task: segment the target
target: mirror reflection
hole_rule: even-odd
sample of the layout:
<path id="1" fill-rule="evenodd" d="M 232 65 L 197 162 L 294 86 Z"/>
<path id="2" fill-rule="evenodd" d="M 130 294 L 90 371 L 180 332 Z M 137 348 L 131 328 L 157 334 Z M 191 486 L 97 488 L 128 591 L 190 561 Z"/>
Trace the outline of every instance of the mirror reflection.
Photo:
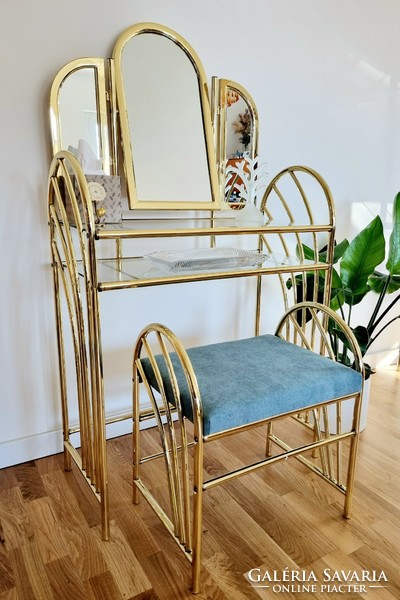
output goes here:
<path id="1" fill-rule="evenodd" d="M 59 99 L 60 122 L 61 132 L 61 149 L 69 150 L 77 154 L 80 140 L 85 140 L 91 150 L 94 157 L 99 161 L 101 160 L 100 135 L 97 119 L 96 85 L 95 80 L 95 73 L 93 68 L 83 68 L 72 73 L 64 82 L 60 90 Z"/>
<path id="2" fill-rule="evenodd" d="M 215 151 L 213 147 L 210 110 L 202 68 L 192 50 L 182 38 L 169 30 L 150 31 L 134 28 L 122 35 L 114 50 L 116 78 L 117 100 L 120 112 L 122 138 L 131 208 L 214 208 L 218 198 Z"/>
<path id="3" fill-rule="evenodd" d="M 110 174 L 110 160 L 108 124 L 106 102 L 104 63 L 103 59 L 79 59 L 64 66 L 57 75 L 52 85 L 50 102 L 51 108 L 51 119 L 53 150 L 55 154 L 60 150 L 67 150 L 73 153 L 81 165 L 85 173 L 97 173 Z"/>
<path id="4" fill-rule="evenodd" d="M 233 158 L 245 155 L 250 156 L 252 150 L 253 128 L 253 120 L 247 102 L 239 93 L 232 89 L 228 89 L 227 94 L 226 126 L 227 130 L 226 149 L 227 158 Z"/>
<path id="5" fill-rule="evenodd" d="M 220 84 L 220 149 L 221 175 L 225 201 L 233 208 L 243 208 L 246 201 L 239 189 L 243 186 L 248 187 L 247 177 L 251 177 L 254 165 L 250 169 L 251 161 L 257 156 L 258 148 L 258 117 L 255 105 L 249 93 L 241 86 L 231 81 L 221 79 Z"/>

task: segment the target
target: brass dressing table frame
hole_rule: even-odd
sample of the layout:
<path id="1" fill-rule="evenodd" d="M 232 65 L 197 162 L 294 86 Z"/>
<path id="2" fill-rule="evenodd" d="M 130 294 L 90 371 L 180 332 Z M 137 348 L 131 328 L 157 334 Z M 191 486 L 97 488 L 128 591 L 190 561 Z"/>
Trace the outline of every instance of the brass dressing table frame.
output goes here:
<path id="1" fill-rule="evenodd" d="M 323 301 L 328 300 L 335 229 L 332 197 L 329 188 L 319 174 L 307 167 L 292 167 L 277 175 L 267 188 L 261 208 L 264 215 L 264 221 L 238 219 L 234 211 L 219 213 L 213 209 L 176 218 L 161 217 L 145 218 L 138 213 L 138 217 L 115 224 L 97 225 L 86 179 L 79 162 L 70 152 L 61 149 L 60 132 L 56 126 L 57 137 L 56 152 L 50 168 L 48 194 L 50 239 L 53 273 L 63 431 L 65 470 L 71 469 L 71 459 L 75 462 L 101 505 L 102 538 L 109 539 L 109 515 L 106 443 L 106 424 L 133 417 L 131 413 L 107 418 L 104 394 L 104 388 L 99 294 L 116 290 L 233 278 L 255 277 L 257 281 L 255 304 L 255 334 L 259 335 L 262 288 L 262 278 L 267 275 L 279 275 L 283 287 L 283 279 L 301 273 L 324 273 L 325 288 Z M 260 252 L 271 252 L 270 239 L 280 239 L 284 257 L 271 255 L 259 266 L 168 272 L 149 265 L 145 258 L 138 256 L 124 256 L 123 240 L 153 238 L 157 250 L 157 240 L 164 238 L 208 238 L 209 246 L 214 247 L 227 236 L 250 236 L 254 241 L 253 247 Z M 65 354 L 65 311 L 69 322 L 74 352 L 79 423 L 72 427 L 69 421 L 66 359 Z M 324 224 L 315 224 L 307 198 L 298 177 L 298 173 L 304 173 L 317 180 L 325 196 L 329 214 Z M 308 221 L 304 224 L 296 224 L 290 209 L 279 192 L 278 183 L 283 174 L 294 182 L 307 209 Z M 301 247 L 304 234 L 310 235 L 316 251 L 322 239 L 327 240 L 327 262 L 323 263 L 306 259 Z M 218 152 L 219 187 L 221 194 L 224 187 L 224 172 L 221 167 L 223 150 L 217 146 L 225 141 L 215 117 L 222 112 L 214 92 L 211 111 L 214 116 L 214 135 Z M 271 193 L 277 194 L 285 209 L 289 224 L 276 224 L 271 220 L 266 201 Z M 102 242 L 115 240 L 115 255 L 109 258 L 100 258 Z M 292 237 L 300 248 L 298 257 L 290 257 L 286 245 L 287 236 Z M 75 223 L 69 224 L 65 207 L 67 200 L 71 204 Z M 155 415 L 150 409 L 144 409 L 139 417 L 142 422 Z M 80 451 L 71 442 L 71 434 L 80 433 Z M 111 173 L 116 173 L 116 153 L 107 164 Z M 115 118 L 115 107 L 109 95 L 111 120 Z M 259 124 L 256 120 L 256 110 L 253 104 L 254 127 Z M 79 208 L 78 195 L 83 209 Z M 54 91 L 52 99 L 54 114 Z"/>

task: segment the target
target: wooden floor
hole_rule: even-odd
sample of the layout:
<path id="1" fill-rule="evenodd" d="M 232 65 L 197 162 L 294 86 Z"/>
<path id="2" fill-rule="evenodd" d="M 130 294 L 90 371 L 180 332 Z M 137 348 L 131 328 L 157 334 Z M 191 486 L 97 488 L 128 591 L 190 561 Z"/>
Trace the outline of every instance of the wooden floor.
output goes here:
<path id="1" fill-rule="evenodd" d="M 295 460 L 287 461 L 208 492 L 205 497 L 203 591 L 198 597 L 219 600 L 253 599 L 366 598 L 370 600 L 398 600 L 400 596 L 400 373 L 390 369 L 374 374 L 367 428 L 362 434 L 352 519 L 345 521 L 341 515 L 343 496 Z M 135 508 L 131 502 L 130 436 L 108 441 L 110 473 L 111 541 L 101 542 L 99 508 L 78 472 L 63 472 L 61 454 L 0 471 L 0 600 L 54 599 L 58 600 L 131 599 L 140 600 L 193 598 L 189 591 L 189 565 L 145 501 Z M 264 442 L 261 430 L 243 435 L 239 445 L 233 438 L 211 445 L 207 468 L 210 473 L 239 461 L 238 457 L 255 460 L 263 456 Z M 281 583 L 264 582 L 269 588 L 253 588 L 244 576 L 253 568 L 281 573 L 285 568 L 316 575 L 316 591 L 308 593 L 302 585 L 312 585 L 314 581 L 297 583 L 290 591 L 279 591 Z M 365 592 L 335 590 L 333 580 L 330 589 L 321 590 L 325 569 L 331 575 L 336 571 L 355 572 L 361 577 L 362 570 L 384 572 L 388 582 L 380 581 L 381 588 L 372 588 L 373 582 L 367 582 Z M 158 486 L 158 467 L 148 463 L 148 474 Z M 150 431 L 144 434 L 150 448 L 154 442 L 154 434 Z"/>

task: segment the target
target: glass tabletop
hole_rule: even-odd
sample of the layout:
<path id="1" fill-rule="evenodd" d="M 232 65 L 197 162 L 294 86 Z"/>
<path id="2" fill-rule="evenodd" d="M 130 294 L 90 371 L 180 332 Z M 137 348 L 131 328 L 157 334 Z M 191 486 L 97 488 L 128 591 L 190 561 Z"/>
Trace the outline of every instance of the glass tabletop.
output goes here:
<path id="1" fill-rule="evenodd" d="M 288 257 L 284 255 L 272 254 L 264 254 L 256 264 L 232 265 L 225 266 L 218 263 L 214 268 L 209 265 L 205 268 L 200 267 L 170 268 L 158 265 L 144 256 L 138 257 L 133 257 L 98 259 L 97 264 L 97 274 L 100 291 L 133 287 L 139 287 L 169 283 L 173 283 L 255 275 L 267 273 L 302 271 L 317 269 L 326 269 L 327 265 L 308 260 L 302 261 L 295 257 Z"/>

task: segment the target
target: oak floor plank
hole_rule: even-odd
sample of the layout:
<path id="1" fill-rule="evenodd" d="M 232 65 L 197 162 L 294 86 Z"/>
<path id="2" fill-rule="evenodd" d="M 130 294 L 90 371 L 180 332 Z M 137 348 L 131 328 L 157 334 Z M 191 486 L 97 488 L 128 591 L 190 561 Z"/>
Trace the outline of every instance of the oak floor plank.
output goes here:
<path id="1" fill-rule="evenodd" d="M 89 581 L 91 588 L 93 592 L 93 595 L 96 600 L 120 600 L 122 597 L 119 591 L 116 583 L 110 571 L 105 572 L 90 578 Z"/>
<path id="2" fill-rule="evenodd" d="M 14 470 L 15 475 L 20 487 L 23 499 L 26 502 L 46 496 L 46 493 L 40 473 L 34 460 L 26 463 L 16 466 Z"/>
<path id="3" fill-rule="evenodd" d="M 10 590 L 15 587 L 15 580 L 10 562 L 8 558 L 5 553 L 0 551 L 0 593 L 6 592 L 6 591 Z"/>
<path id="4" fill-rule="evenodd" d="M 54 596 L 56 600 L 87 600 L 87 595 L 85 587 L 70 558 L 68 556 L 51 561 L 45 564 L 46 573 L 51 585 Z"/>
<path id="5" fill-rule="evenodd" d="M 25 506 L 28 518 L 32 525 L 34 533 L 35 540 L 44 563 L 50 562 L 66 556 L 69 552 L 62 530 L 56 516 L 51 500 L 47 497 L 41 497 L 26 504 Z"/>
<path id="6" fill-rule="evenodd" d="M 8 552 L 14 548 L 18 548 L 32 540 L 34 536 L 33 529 L 28 517 L 26 509 L 26 505 L 23 500 L 22 493 L 19 487 L 11 487 L 0 492 L 0 521 L 2 525 L 2 533 L 4 546 Z"/>
<path id="7" fill-rule="evenodd" d="M 107 570 L 106 564 L 94 540 L 91 538 L 88 525 L 81 511 L 78 503 L 73 493 L 68 484 L 68 474 L 61 471 L 49 473 L 43 476 L 44 483 L 49 497 L 52 501 L 54 512 L 59 523 L 70 556 L 83 581 L 90 578 L 101 574 Z M 93 499 L 94 503 L 93 510 L 100 510 L 97 501 Z"/>
<path id="8" fill-rule="evenodd" d="M 308 567 L 314 570 L 318 577 L 320 583 L 327 585 L 335 585 L 335 572 L 341 573 L 342 570 L 346 573 L 355 571 L 357 574 L 361 574 L 362 570 L 373 570 L 374 566 L 373 560 L 367 564 L 361 564 L 353 554 L 346 556 L 337 551 L 325 556 Z M 359 600 L 363 598 L 367 600 L 393 600 L 398 597 L 395 589 L 390 587 L 377 589 L 372 587 L 370 590 L 368 581 L 364 582 L 360 582 L 359 585 L 365 585 L 365 591 L 354 592 L 354 588 L 341 595 L 344 599 L 348 597 L 355 600 Z M 334 592 L 332 591 L 324 596 L 330 598 Z M 359 582 L 355 581 L 355 585 Z M 341 576 L 342 581 L 344 576 Z"/>
<path id="9" fill-rule="evenodd" d="M 170 564 L 170 575 L 179 578 L 187 589 L 190 585 L 190 568 L 189 563 L 180 550 L 177 551 L 176 543 L 166 530 L 162 524 L 158 521 L 156 525 L 150 527 L 150 531 L 160 542 L 165 556 Z M 204 546 L 203 559 L 202 578 L 202 590 L 195 596 L 200 600 L 206 600 L 210 598 L 214 600 L 227 600 L 226 596 L 208 568 L 206 564 L 207 556 L 214 556 L 214 550 L 211 552 L 207 552 L 207 547 L 210 548 L 210 537 L 206 529 L 204 532 Z M 213 548 L 218 546 L 212 541 Z M 220 551 L 219 545 L 217 550 Z"/>
<path id="10" fill-rule="evenodd" d="M 14 588 L 4 591 L 5 592 L 0 592 L 0 600 L 18 600 L 18 595 L 17 590 L 14 586 Z"/>
<path id="11" fill-rule="evenodd" d="M 149 591 L 152 587 L 142 568 L 140 563 L 130 547 L 118 526 L 113 521 L 110 526 L 110 540 L 105 544 L 101 538 L 101 526 L 91 529 L 90 533 L 94 538 L 101 553 L 123 597 L 128 598 Z"/>
<path id="12" fill-rule="evenodd" d="M 0 469 L 0 491 L 8 489 L 13 487 L 17 487 L 18 486 L 18 482 L 14 472 L 13 468 L 3 468 L 5 469 Z"/>
<path id="13" fill-rule="evenodd" d="M 239 572 L 234 562 L 221 550 L 211 557 L 207 558 L 203 561 L 205 566 L 210 573 L 215 582 L 225 595 L 228 600 L 245 600 L 247 599 L 254 600 L 258 597 L 253 591 L 245 578 L 241 572 Z"/>
<path id="14" fill-rule="evenodd" d="M 31 600 L 35 599 L 46 600 L 57 600 L 52 592 L 51 586 L 37 547 L 33 541 L 14 549 L 10 553 L 10 558 L 15 576 L 17 593 L 19 600 Z"/>
<path id="15" fill-rule="evenodd" d="M 130 598 L 129 600 L 159 600 L 159 597 L 153 589 L 147 591 L 135 596 Z"/>
<path id="16" fill-rule="evenodd" d="M 352 552 L 362 546 L 363 542 L 357 528 L 352 527 L 351 521 L 342 517 L 336 506 L 328 507 L 320 504 L 312 497 L 304 497 L 303 493 L 295 492 L 285 495 L 285 499 L 291 507 L 293 507 L 305 522 L 311 527 L 316 527 L 320 533 L 332 542 L 339 549 L 346 555 Z"/>
<path id="17" fill-rule="evenodd" d="M 99 525 L 101 522 L 100 510 L 93 510 L 93 494 L 79 470 L 73 464 L 71 471 L 65 473 L 65 475 L 68 486 L 73 494 L 76 502 L 79 506 L 80 511 L 84 518 L 88 527 L 93 527 Z"/>

